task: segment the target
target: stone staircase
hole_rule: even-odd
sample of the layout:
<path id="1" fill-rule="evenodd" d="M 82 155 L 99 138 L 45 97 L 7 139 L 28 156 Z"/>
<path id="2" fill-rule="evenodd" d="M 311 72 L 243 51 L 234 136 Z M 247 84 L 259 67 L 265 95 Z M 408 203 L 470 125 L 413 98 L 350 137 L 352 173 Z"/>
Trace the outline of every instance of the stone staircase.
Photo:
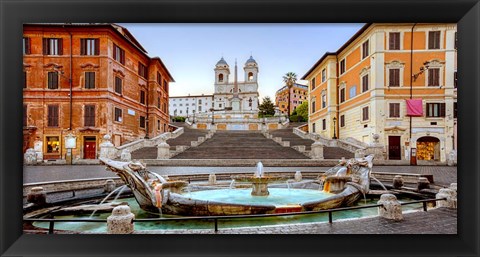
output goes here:
<path id="1" fill-rule="evenodd" d="M 301 126 L 306 123 L 290 123 L 287 128 L 275 130 L 268 132 L 274 137 L 281 137 L 283 141 L 290 141 L 290 147 L 301 146 L 305 146 L 305 151 L 309 152 L 311 149 L 311 145 L 316 141 L 309 139 L 305 139 L 293 133 L 293 128 Z M 323 151 L 324 159 L 341 159 L 342 157 L 349 158 L 353 158 L 355 154 L 351 152 L 339 147 L 332 147 L 324 146 Z"/>
<path id="2" fill-rule="evenodd" d="M 208 132 L 207 130 L 203 130 L 193 129 L 189 128 L 185 123 L 181 122 L 175 122 L 170 124 L 179 127 L 183 127 L 184 133 L 178 137 L 167 140 L 166 143 L 170 145 L 170 152 L 174 154 L 177 149 L 177 146 L 183 146 L 187 148 L 191 146 L 191 141 L 197 141 L 199 137 L 204 137 Z M 132 159 L 157 159 L 157 147 L 155 146 L 153 147 L 145 147 L 132 152 L 131 155 Z"/>
<path id="3" fill-rule="evenodd" d="M 183 152 L 173 157 L 172 159 L 309 159 L 306 156 L 290 147 L 283 147 L 272 140 L 264 137 L 260 132 L 246 131 L 217 131 L 212 137 L 199 146 L 190 148 Z"/>

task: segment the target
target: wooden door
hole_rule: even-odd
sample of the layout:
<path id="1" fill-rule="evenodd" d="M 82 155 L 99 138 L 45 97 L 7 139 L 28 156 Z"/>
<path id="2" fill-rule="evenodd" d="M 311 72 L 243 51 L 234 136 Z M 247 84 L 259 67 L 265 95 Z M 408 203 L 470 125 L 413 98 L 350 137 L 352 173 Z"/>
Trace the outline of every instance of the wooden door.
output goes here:
<path id="1" fill-rule="evenodd" d="M 402 137 L 398 136 L 389 136 L 389 143 L 388 147 L 389 151 L 389 155 L 388 155 L 390 160 L 400 160 L 401 158 L 401 153 L 400 148 L 401 150 L 400 139 Z"/>
<path id="2" fill-rule="evenodd" d="M 84 143 L 84 159 L 95 159 L 96 157 L 96 143 L 95 139 L 89 139 L 85 138 Z"/>

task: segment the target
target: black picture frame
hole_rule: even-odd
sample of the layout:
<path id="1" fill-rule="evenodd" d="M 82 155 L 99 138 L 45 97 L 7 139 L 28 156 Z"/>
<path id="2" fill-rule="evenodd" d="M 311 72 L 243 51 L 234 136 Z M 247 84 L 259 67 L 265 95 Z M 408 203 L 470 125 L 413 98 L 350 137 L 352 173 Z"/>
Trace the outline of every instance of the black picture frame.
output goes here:
<path id="1" fill-rule="evenodd" d="M 478 0 L 433 0 L 429 1 L 401 0 L 386 1 L 376 0 L 324 0 L 320 1 L 302 0 L 297 1 L 265 0 L 260 1 L 220 0 L 136 1 L 132 0 L 72 1 L 51 0 L 27 1 L 0 0 L 1 37 L 0 104 L 0 181 L 1 185 L 0 218 L 0 255 L 5 256 L 257 256 L 479 256 L 479 223 L 479 130 L 480 42 L 480 5 Z M 458 22 L 458 99 L 458 117 L 460 121 L 458 127 L 458 180 L 459 188 L 458 235 L 242 235 L 29 235 L 22 235 L 22 194 L 23 158 L 21 149 L 22 131 L 21 113 L 22 107 L 22 90 L 21 83 L 22 57 L 21 52 L 22 24 L 27 22 L 116 22 L 120 23 L 179 22 L 279 22 L 283 23 L 338 22 Z"/>

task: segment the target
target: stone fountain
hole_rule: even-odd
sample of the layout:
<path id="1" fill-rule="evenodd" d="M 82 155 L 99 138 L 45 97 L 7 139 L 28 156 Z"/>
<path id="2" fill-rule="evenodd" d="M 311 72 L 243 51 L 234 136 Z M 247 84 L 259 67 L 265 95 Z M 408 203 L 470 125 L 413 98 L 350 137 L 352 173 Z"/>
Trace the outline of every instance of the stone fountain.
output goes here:
<path id="1" fill-rule="evenodd" d="M 294 192 L 289 189 L 275 189 L 275 193 L 270 194 L 267 184 L 275 182 L 286 181 L 287 177 L 268 175 L 263 174 L 263 165 L 258 162 L 256 172 L 252 175 L 244 175 L 232 176 L 233 181 L 252 183 L 252 190 L 249 197 L 236 202 L 232 201 L 237 193 L 241 193 L 243 189 L 214 189 L 197 191 L 207 196 L 199 199 L 195 194 L 182 192 L 189 184 L 184 181 L 171 181 L 147 170 L 144 164 L 137 162 L 124 162 L 101 158 L 100 159 L 110 170 L 118 174 L 132 190 L 136 200 L 142 209 L 148 212 L 192 216 L 211 216 L 277 213 L 287 211 L 304 211 L 328 209 L 351 205 L 369 191 L 369 183 L 372 166 L 373 154 L 363 158 L 356 158 L 348 160 L 341 159 L 339 164 L 323 174 L 319 179 L 323 184 L 323 191 L 311 189 L 298 189 Z M 300 194 L 303 200 L 306 195 L 314 193 L 315 197 L 293 203 L 291 199 L 293 193 Z M 273 199 L 281 197 L 285 203 L 274 204 Z"/>
<path id="2" fill-rule="evenodd" d="M 253 176 L 242 175 L 232 176 L 232 180 L 233 179 L 238 182 L 247 182 L 252 184 L 252 189 L 251 196 L 269 196 L 268 185 L 270 183 L 285 181 L 289 178 L 282 176 L 268 176 L 264 175 L 263 170 L 263 165 L 260 161 L 257 164 L 257 169 Z"/>

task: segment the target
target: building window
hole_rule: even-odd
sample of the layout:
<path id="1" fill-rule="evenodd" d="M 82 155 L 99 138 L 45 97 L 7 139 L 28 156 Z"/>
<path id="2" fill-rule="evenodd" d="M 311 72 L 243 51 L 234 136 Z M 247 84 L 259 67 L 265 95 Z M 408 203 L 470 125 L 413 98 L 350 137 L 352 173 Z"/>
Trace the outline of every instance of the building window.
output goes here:
<path id="1" fill-rule="evenodd" d="M 326 93 L 324 92 L 321 97 L 322 101 L 322 108 L 325 108 L 326 106 Z"/>
<path id="2" fill-rule="evenodd" d="M 341 115 L 340 118 L 340 127 L 345 127 L 345 115 Z"/>
<path id="3" fill-rule="evenodd" d="M 27 73 L 25 70 L 23 73 L 23 88 L 27 88 Z"/>
<path id="4" fill-rule="evenodd" d="M 27 126 L 27 106 L 25 103 L 23 106 L 23 125 L 24 127 Z"/>
<path id="5" fill-rule="evenodd" d="M 162 109 L 165 114 L 167 111 L 167 107 L 166 103 L 163 103 L 163 108 Z"/>
<path id="6" fill-rule="evenodd" d="M 160 109 L 161 107 L 160 108 L 161 104 L 161 98 L 159 97 L 157 97 L 157 108 Z"/>
<path id="7" fill-rule="evenodd" d="M 323 69 L 321 73 L 322 84 L 324 81 L 325 83 L 326 77 L 326 69 Z"/>
<path id="8" fill-rule="evenodd" d="M 201 112 L 202 110 L 202 106 L 198 106 L 198 111 Z"/>
<path id="9" fill-rule="evenodd" d="M 140 93 L 140 102 L 141 104 L 145 104 L 145 91 L 141 90 Z"/>
<path id="10" fill-rule="evenodd" d="M 139 123 L 140 128 L 145 128 L 146 124 L 145 116 L 140 116 L 140 125 Z"/>
<path id="11" fill-rule="evenodd" d="M 138 66 L 138 75 L 146 79 L 147 79 L 147 67 L 141 63 L 139 61 Z"/>
<path id="12" fill-rule="evenodd" d="M 115 44 L 114 43 L 113 52 L 113 59 L 119 62 L 124 65 L 125 63 L 125 51 Z"/>
<path id="13" fill-rule="evenodd" d="M 362 78 L 362 92 L 364 92 L 368 91 L 369 87 L 369 81 L 368 77 L 369 79 L 368 73 L 366 76 L 365 74 Z"/>
<path id="14" fill-rule="evenodd" d="M 315 89 L 316 85 L 316 80 L 314 77 L 311 81 L 311 90 Z"/>
<path id="15" fill-rule="evenodd" d="M 82 38 L 84 39 L 80 39 L 81 47 L 81 55 L 87 55 L 91 56 L 95 55 L 99 55 L 99 39 L 87 38 Z"/>
<path id="16" fill-rule="evenodd" d="M 389 87 L 399 87 L 400 85 L 400 69 L 396 68 L 394 69 L 389 69 Z"/>
<path id="17" fill-rule="evenodd" d="M 346 73 L 345 72 L 345 67 L 346 69 L 345 64 L 345 59 L 344 59 L 340 61 L 340 74 Z"/>
<path id="18" fill-rule="evenodd" d="M 340 91 L 340 101 L 342 104 L 345 100 L 345 88 L 341 88 Z"/>
<path id="19" fill-rule="evenodd" d="M 60 149 L 59 144 L 60 144 L 59 137 L 57 136 L 48 136 L 46 137 L 47 145 L 47 153 L 59 153 Z"/>
<path id="20" fill-rule="evenodd" d="M 95 87 L 95 72 L 85 72 L 85 88 L 88 89 L 94 89 Z"/>
<path id="21" fill-rule="evenodd" d="M 312 133 L 315 133 L 316 131 L 316 124 L 314 123 L 312 123 Z"/>
<path id="22" fill-rule="evenodd" d="M 222 104 L 219 104 L 219 108 L 222 108 Z"/>
<path id="23" fill-rule="evenodd" d="M 23 37 L 23 54 L 26 55 L 31 54 L 31 45 L 30 38 L 26 37 Z"/>
<path id="24" fill-rule="evenodd" d="M 223 82 L 223 78 L 224 78 L 223 74 L 219 74 L 218 76 L 218 80 L 219 82 Z"/>
<path id="25" fill-rule="evenodd" d="M 456 70 L 453 74 L 453 88 L 457 88 L 457 73 Z"/>
<path id="26" fill-rule="evenodd" d="M 367 121 L 369 118 L 369 108 L 368 106 L 363 108 L 362 109 L 362 121 Z"/>
<path id="27" fill-rule="evenodd" d="M 43 41 L 43 54 L 46 55 L 62 55 L 63 53 L 63 39 L 59 38 L 44 38 Z"/>
<path id="28" fill-rule="evenodd" d="M 115 79 L 115 92 L 121 94 L 122 94 L 122 86 L 123 80 L 119 77 L 116 76 Z"/>
<path id="29" fill-rule="evenodd" d="M 58 73 L 56 72 L 48 72 L 48 89 L 58 89 Z"/>
<path id="30" fill-rule="evenodd" d="M 399 118 L 400 116 L 400 103 L 390 103 L 389 106 L 389 117 L 392 118 Z"/>
<path id="31" fill-rule="evenodd" d="M 84 108 L 84 126 L 87 127 L 87 126 L 94 127 L 95 125 L 95 105 L 85 105 Z"/>
<path id="32" fill-rule="evenodd" d="M 315 113 L 316 109 L 316 101 L 314 100 L 312 100 L 311 105 L 311 109 L 312 113 Z"/>
<path id="33" fill-rule="evenodd" d="M 428 86 L 440 86 L 440 80 L 439 82 L 440 76 L 440 68 L 432 68 L 428 69 Z"/>
<path id="34" fill-rule="evenodd" d="M 427 103 L 426 107 L 427 109 L 427 117 L 445 117 L 445 103 Z"/>
<path id="35" fill-rule="evenodd" d="M 322 130 L 326 130 L 326 119 L 322 119 Z"/>
<path id="36" fill-rule="evenodd" d="M 366 58 L 369 54 L 369 40 L 365 41 L 362 45 L 362 59 Z"/>
<path id="37" fill-rule="evenodd" d="M 48 105 L 48 126 L 51 127 L 58 127 L 59 125 L 59 106 L 57 105 Z"/>
<path id="38" fill-rule="evenodd" d="M 440 31 L 430 31 L 428 37 L 428 49 L 440 49 Z"/>
<path id="39" fill-rule="evenodd" d="M 163 83 L 163 87 L 166 92 L 168 92 L 168 84 L 166 80 L 164 80 Z"/>
<path id="40" fill-rule="evenodd" d="M 356 96 L 356 86 L 352 86 L 349 91 L 349 97 L 350 99 Z"/>
<path id="41" fill-rule="evenodd" d="M 458 109 L 457 104 L 457 102 L 454 102 L 454 109 L 453 107 L 454 118 L 457 118 Z"/>
<path id="42" fill-rule="evenodd" d="M 161 126 L 160 120 L 157 120 L 157 130 L 160 130 Z"/>
<path id="43" fill-rule="evenodd" d="M 455 32 L 454 38 L 455 36 L 454 41 L 454 48 L 457 49 L 457 32 Z"/>
<path id="44" fill-rule="evenodd" d="M 157 72 L 157 82 L 161 87 L 162 82 L 161 84 L 162 80 L 162 77 L 160 73 L 161 72 Z"/>
<path id="45" fill-rule="evenodd" d="M 390 32 L 389 35 L 389 50 L 400 50 L 400 32 Z"/>
<path id="46" fill-rule="evenodd" d="M 122 122 L 122 109 L 118 108 L 115 107 L 114 112 L 115 112 L 114 115 L 114 121 L 118 122 Z"/>

